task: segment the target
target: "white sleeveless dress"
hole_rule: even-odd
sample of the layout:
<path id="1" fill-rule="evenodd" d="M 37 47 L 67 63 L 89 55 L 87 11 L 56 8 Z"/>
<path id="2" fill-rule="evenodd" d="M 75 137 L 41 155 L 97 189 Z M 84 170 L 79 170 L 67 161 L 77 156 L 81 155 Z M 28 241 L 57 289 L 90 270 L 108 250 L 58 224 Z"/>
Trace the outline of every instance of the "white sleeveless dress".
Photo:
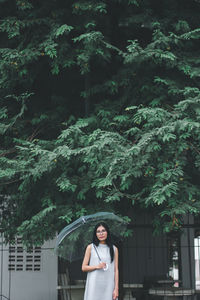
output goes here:
<path id="1" fill-rule="evenodd" d="M 114 259 L 112 263 L 111 264 L 110 251 L 110 250 L 108 246 L 104 244 L 99 244 L 96 248 L 100 257 L 102 262 L 106 262 L 108 265 L 108 269 L 104 271 L 103 269 L 91 271 L 92 272 L 88 272 L 87 277 L 84 298 L 84 300 L 113 300 L 112 296 L 114 288 Z M 96 252 L 92 243 L 91 246 L 91 255 L 89 265 L 94 266 L 92 265 L 97 265 L 100 263 Z M 114 246 L 114 250 L 115 252 L 115 248 Z"/>

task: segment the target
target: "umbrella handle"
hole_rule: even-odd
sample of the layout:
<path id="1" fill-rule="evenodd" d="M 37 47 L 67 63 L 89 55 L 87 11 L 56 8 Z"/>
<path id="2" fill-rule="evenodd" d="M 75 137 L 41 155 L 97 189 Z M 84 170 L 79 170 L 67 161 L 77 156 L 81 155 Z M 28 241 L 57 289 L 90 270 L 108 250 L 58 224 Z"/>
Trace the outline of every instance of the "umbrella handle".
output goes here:
<path id="1" fill-rule="evenodd" d="M 109 270 L 108 269 L 108 263 L 106 263 L 106 266 L 102 269 L 105 271 Z M 102 263 L 102 261 L 103 260 L 99 259 L 100 263 Z"/>
<path id="2" fill-rule="evenodd" d="M 106 266 L 102 269 L 105 271 L 109 270 L 108 269 L 108 263 L 106 263 Z M 100 260 L 100 263 L 102 263 L 102 260 Z"/>
<path id="3" fill-rule="evenodd" d="M 108 264 L 107 262 L 105 268 L 102 269 L 105 271 L 109 270 L 108 269 Z"/>

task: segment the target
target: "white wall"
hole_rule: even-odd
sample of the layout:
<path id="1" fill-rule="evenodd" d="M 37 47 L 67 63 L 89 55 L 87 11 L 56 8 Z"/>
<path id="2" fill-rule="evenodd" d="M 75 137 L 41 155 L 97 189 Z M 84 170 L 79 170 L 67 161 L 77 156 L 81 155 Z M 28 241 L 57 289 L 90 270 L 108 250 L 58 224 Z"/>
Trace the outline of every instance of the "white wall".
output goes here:
<path id="1" fill-rule="evenodd" d="M 57 283 L 57 257 L 52 250 L 47 248 L 53 248 L 56 241 L 48 241 L 42 246 L 41 255 L 41 271 L 8 271 L 8 263 L 9 255 L 8 246 L 4 247 L 3 256 L 3 264 L 0 256 L 0 289 L 2 285 L 2 294 L 10 300 L 57 300 L 57 289 L 56 291 Z M 1 271 L 2 266 L 3 274 Z M 0 253 L 1 256 L 1 250 Z"/>
<path id="2" fill-rule="evenodd" d="M 195 260 L 195 273 L 196 285 L 196 289 L 200 290 L 200 236 L 198 236 L 198 237 L 194 239 L 194 244 L 195 248 L 194 246 Z"/>

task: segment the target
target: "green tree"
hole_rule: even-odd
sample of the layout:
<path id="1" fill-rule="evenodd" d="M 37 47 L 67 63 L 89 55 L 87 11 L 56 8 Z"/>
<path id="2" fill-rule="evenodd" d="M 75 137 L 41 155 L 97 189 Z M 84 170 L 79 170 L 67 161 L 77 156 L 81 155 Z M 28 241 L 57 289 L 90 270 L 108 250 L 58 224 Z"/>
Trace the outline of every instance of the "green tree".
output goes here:
<path id="1" fill-rule="evenodd" d="M 199 134 L 200 107 L 199 102 L 199 45 L 200 31 L 198 19 L 200 5 L 199 1 L 139 1 L 135 0 L 89 1 L 4 1 L 0 2 L 1 31 L 0 54 L 1 90 L 0 119 L 1 146 L 0 155 L 0 190 L 3 215 L 1 226 L 8 238 L 18 233 L 27 241 L 41 243 L 45 239 L 52 237 L 62 226 L 80 215 L 101 209 L 114 210 L 133 219 L 136 208 L 152 210 L 155 215 L 155 223 L 161 225 L 166 232 L 181 227 L 181 216 L 189 212 L 198 214 L 200 206 L 199 196 L 200 192 L 198 180 L 200 163 Z"/>

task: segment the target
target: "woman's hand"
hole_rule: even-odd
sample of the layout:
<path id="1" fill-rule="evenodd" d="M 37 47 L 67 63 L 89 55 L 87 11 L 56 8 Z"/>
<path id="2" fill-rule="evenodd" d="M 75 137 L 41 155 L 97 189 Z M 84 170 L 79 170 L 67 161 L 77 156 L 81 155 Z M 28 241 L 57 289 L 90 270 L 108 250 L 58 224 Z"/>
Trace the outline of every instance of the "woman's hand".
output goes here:
<path id="1" fill-rule="evenodd" d="M 102 269 L 106 268 L 106 263 L 104 262 L 102 262 L 98 265 L 97 265 L 96 269 Z"/>
<path id="2" fill-rule="evenodd" d="M 113 300 L 116 300 L 118 297 L 119 296 L 118 289 L 114 289 L 113 294 Z"/>

